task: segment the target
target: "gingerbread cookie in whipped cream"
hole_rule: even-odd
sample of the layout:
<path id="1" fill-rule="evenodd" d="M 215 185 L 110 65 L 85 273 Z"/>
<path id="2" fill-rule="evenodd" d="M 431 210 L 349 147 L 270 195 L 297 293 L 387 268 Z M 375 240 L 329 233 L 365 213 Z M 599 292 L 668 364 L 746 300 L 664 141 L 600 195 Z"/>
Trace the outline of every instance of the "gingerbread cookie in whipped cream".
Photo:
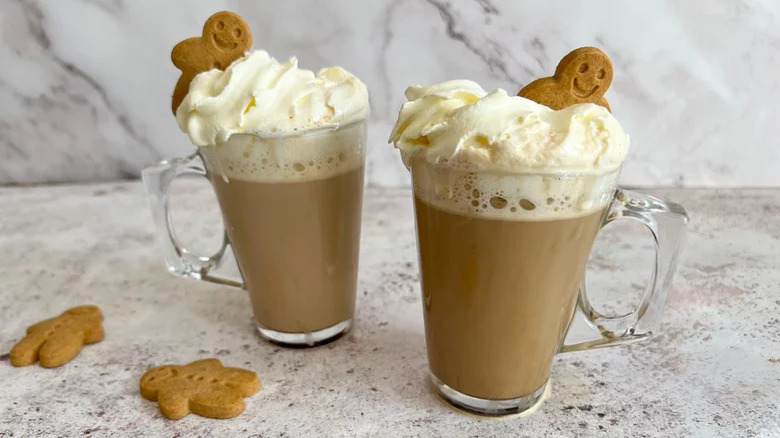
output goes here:
<path id="1" fill-rule="evenodd" d="M 561 63 L 565 67 L 560 76 L 533 82 L 519 97 L 499 88 L 489 92 L 470 80 L 452 80 L 428 86 L 410 86 L 390 137 L 412 175 L 425 331 L 432 384 L 443 398 L 458 407 L 493 416 L 526 410 L 539 401 L 547 386 L 554 355 L 559 350 L 573 316 L 590 250 L 615 195 L 619 173 L 629 147 L 629 138 L 617 120 L 601 102 L 610 75 L 593 61 L 585 64 L 576 56 Z"/>
<path id="2" fill-rule="evenodd" d="M 609 57 L 602 51 L 595 47 L 581 47 L 567 54 L 559 63 L 553 76 L 540 78 L 530 83 L 521 89 L 518 95 L 527 98 L 556 110 L 562 109 L 572 105 L 586 103 L 595 103 L 610 110 L 610 106 L 604 96 L 613 79 L 613 68 Z"/>
<path id="3" fill-rule="evenodd" d="M 310 346 L 337 338 L 351 327 L 356 290 L 365 153 L 366 122 L 369 112 L 368 92 L 364 83 L 344 68 L 333 66 L 314 71 L 300 67 L 295 57 L 280 62 L 264 50 L 250 50 L 225 64 L 211 64 L 214 53 L 222 55 L 234 54 L 232 44 L 228 52 L 209 46 L 202 58 L 189 65 L 212 67 L 193 76 L 175 112 L 178 125 L 196 147 L 220 204 L 229 240 L 242 274 L 243 286 L 250 294 L 257 329 L 264 338 L 287 345 Z M 220 47 L 230 36 L 248 38 L 248 29 L 223 21 L 224 28 L 211 32 L 221 22 L 210 19 L 204 28 L 202 40 L 212 35 Z"/>
<path id="4" fill-rule="evenodd" d="M 235 60 L 241 57 L 251 48 L 252 40 L 250 29 L 244 20 L 237 14 L 227 11 L 222 11 L 211 16 L 204 24 L 201 37 L 189 38 L 177 44 L 172 50 L 171 59 L 174 65 L 182 71 L 181 75 L 175 87 L 172 97 L 172 109 L 174 113 L 189 90 L 189 85 L 194 76 L 201 72 L 215 68 L 223 70 Z"/>

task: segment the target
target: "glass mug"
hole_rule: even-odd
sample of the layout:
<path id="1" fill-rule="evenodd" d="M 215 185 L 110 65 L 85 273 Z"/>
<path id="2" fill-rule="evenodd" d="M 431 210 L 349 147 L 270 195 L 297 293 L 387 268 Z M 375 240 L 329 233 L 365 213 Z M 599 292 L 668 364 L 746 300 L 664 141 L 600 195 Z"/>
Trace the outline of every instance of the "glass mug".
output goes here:
<path id="1" fill-rule="evenodd" d="M 143 179 L 151 200 L 152 211 L 167 268 L 173 274 L 243 288 L 248 290 L 258 333 L 267 340 L 286 346 L 314 346 L 337 338 L 351 327 L 356 295 L 365 152 L 366 124 L 363 120 L 336 128 L 308 130 L 299 134 L 265 138 L 246 134 L 233 135 L 225 143 L 203 147 L 189 157 L 164 161 L 143 171 Z M 168 192 L 171 183 L 177 176 L 193 174 L 207 177 L 215 190 L 225 225 L 225 234 L 221 248 L 215 254 L 206 256 L 194 254 L 178 240 L 170 221 Z M 243 282 L 222 278 L 211 272 L 219 266 L 228 247 L 232 248 Z"/>
<path id="2" fill-rule="evenodd" d="M 427 351 L 433 387 L 443 399 L 462 409 L 485 415 L 503 415 L 521 412 L 535 406 L 546 389 L 554 354 L 624 344 L 649 339 L 657 330 L 679 255 L 688 218 L 682 206 L 616 188 L 620 169 L 601 175 L 505 173 L 460 170 L 415 158 L 410 163 L 413 184 Z M 604 225 L 622 218 L 639 221 L 652 231 L 656 253 L 654 270 L 640 304 L 632 313 L 616 317 L 606 317 L 591 307 L 584 289 L 585 267 L 597 234 Z M 566 336 L 578 307 L 587 319 L 591 337 L 587 342 L 566 343 Z"/>

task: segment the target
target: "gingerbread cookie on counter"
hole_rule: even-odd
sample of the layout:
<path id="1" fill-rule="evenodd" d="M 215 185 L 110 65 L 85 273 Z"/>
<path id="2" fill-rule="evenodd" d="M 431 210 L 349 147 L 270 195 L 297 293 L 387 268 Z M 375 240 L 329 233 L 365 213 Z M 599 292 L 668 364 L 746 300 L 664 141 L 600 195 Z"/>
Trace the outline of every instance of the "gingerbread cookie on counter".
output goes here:
<path id="1" fill-rule="evenodd" d="M 10 360 L 11 364 L 18 367 L 30 365 L 38 361 L 43 368 L 57 367 L 67 362 L 77 355 L 85 344 L 91 344 L 101 341 L 104 336 L 102 324 L 103 315 L 98 307 L 94 305 L 86 305 L 73 308 L 66 311 L 59 316 L 39 322 L 27 328 L 26 336 L 14 346 L 10 352 Z"/>
<path id="2" fill-rule="evenodd" d="M 145 373 L 140 380 L 140 391 L 142 396 L 149 400 L 158 402 L 161 413 L 168 419 L 179 419 L 191 412 L 201 416 L 212 418 L 232 418 L 242 413 L 245 407 L 243 398 L 254 394 L 260 389 L 260 382 L 256 373 L 245 369 L 226 367 L 216 358 L 196 361 L 186 365 L 164 365 L 153 368 Z"/>

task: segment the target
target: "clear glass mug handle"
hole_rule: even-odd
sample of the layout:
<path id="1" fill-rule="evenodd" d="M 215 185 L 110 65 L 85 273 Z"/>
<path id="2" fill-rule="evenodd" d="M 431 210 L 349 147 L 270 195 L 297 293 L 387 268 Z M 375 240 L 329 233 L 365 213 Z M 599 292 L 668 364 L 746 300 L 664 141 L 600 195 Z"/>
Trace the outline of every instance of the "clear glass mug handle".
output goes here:
<path id="1" fill-rule="evenodd" d="M 684 240 L 688 216 L 684 208 L 677 204 L 664 202 L 654 197 L 626 190 L 618 189 L 602 226 L 620 219 L 628 219 L 637 221 L 645 225 L 651 232 L 654 239 L 655 261 L 650 280 L 638 306 L 633 312 L 620 316 L 605 316 L 592 307 L 586 295 L 584 284 L 580 288 L 577 306 L 586 319 L 590 340 L 574 343 L 563 342 L 560 352 L 568 352 L 633 343 L 649 339 L 657 333 L 673 276 L 676 269 Z"/>
<path id="2" fill-rule="evenodd" d="M 189 250 L 180 242 L 172 225 L 169 207 L 169 191 L 171 183 L 179 176 L 188 175 L 199 175 L 207 178 L 207 173 L 200 155 L 196 152 L 186 157 L 165 160 L 143 170 L 142 177 L 150 199 L 152 213 L 158 237 L 162 247 L 165 264 L 169 271 L 174 274 L 206 281 L 243 288 L 243 283 L 238 281 L 213 275 L 211 272 L 219 266 L 229 245 L 227 234 L 223 232 L 224 237 L 220 248 L 216 253 L 206 256 L 198 255 Z"/>

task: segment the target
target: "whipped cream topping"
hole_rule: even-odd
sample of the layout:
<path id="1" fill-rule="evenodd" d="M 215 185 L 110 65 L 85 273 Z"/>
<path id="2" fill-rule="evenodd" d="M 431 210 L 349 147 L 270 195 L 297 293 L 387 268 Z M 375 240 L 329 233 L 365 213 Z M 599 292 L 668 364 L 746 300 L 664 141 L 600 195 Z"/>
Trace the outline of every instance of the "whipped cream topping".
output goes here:
<path id="1" fill-rule="evenodd" d="M 296 57 L 281 64 L 265 51 L 259 50 L 250 53 L 232 63 L 225 71 L 214 69 L 198 74 L 192 81 L 187 95 L 177 110 L 176 117 L 180 129 L 188 134 L 194 145 L 205 146 L 224 143 L 234 134 L 251 134 L 262 137 L 273 137 L 284 136 L 318 128 L 334 128 L 367 118 L 369 109 L 367 88 L 358 78 L 340 67 L 322 68 L 318 73 L 298 68 Z"/>
<path id="2" fill-rule="evenodd" d="M 405 164 L 410 167 L 411 158 L 420 157 L 431 163 L 447 163 L 452 166 L 472 169 L 509 172 L 604 174 L 620 168 L 629 149 L 629 138 L 618 122 L 606 108 L 593 104 L 579 104 L 557 111 L 522 97 L 509 95 L 502 89 L 487 92 L 474 82 L 466 80 L 453 80 L 427 87 L 415 86 L 407 88 L 405 95 L 409 101 L 403 105 L 389 140 L 400 150 Z"/>

